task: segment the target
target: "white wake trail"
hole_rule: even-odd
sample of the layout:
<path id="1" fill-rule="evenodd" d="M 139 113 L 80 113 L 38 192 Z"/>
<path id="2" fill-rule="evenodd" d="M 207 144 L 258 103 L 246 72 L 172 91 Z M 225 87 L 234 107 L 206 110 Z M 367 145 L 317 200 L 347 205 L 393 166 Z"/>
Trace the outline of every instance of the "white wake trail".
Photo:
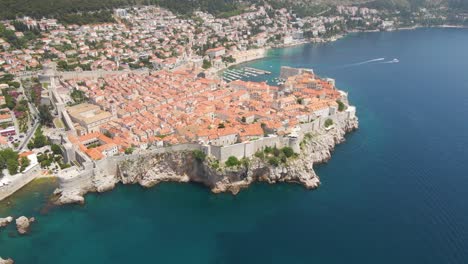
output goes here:
<path id="1" fill-rule="evenodd" d="M 376 58 L 378 59 L 374 59 L 361 62 L 357 63 L 355 63 L 342 66 L 344 67 L 350 67 L 363 65 L 375 62 L 380 62 L 385 60 L 385 58 Z"/>
<path id="2" fill-rule="evenodd" d="M 352 64 L 350 65 L 361 65 L 370 63 L 375 62 L 383 61 L 386 59 L 384 58 L 377 58 L 379 59 L 374 59 L 358 63 Z"/>

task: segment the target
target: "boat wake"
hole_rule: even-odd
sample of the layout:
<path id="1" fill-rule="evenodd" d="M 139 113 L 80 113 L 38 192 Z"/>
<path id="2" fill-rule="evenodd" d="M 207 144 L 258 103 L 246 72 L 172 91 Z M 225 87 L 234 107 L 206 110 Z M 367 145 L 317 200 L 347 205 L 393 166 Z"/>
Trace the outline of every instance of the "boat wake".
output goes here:
<path id="1" fill-rule="evenodd" d="M 386 59 L 384 58 L 377 58 L 379 59 L 374 59 L 358 63 L 352 64 L 353 65 L 361 65 L 368 64 L 374 62 L 384 61 Z"/>
<path id="2" fill-rule="evenodd" d="M 355 63 L 342 66 L 344 67 L 350 67 L 363 65 L 376 62 L 381 62 L 385 60 L 385 58 L 376 58 L 378 59 L 374 59 L 361 62 L 357 63 Z"/>

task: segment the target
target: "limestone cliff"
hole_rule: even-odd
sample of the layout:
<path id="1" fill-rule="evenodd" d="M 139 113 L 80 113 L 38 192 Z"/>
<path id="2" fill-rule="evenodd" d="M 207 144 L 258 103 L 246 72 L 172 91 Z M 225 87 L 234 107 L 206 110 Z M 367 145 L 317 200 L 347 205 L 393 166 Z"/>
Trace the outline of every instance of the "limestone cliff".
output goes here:
<path id="1" fill-rule="evenodd" d="M 301 143 L 301 150 L 296 157 L 287 160 L 276 165 L 272 165 L 265 159 L 258 157 L 253 157 L 243 164 L 235 167 L 213 166 L 213 160 L 209 158 L 203 161 L 196 159 L 191 151 L 174 152 L 159 154 L 150 154 L 133 159 L 124 160 L 114 165 L 117 167 L 115 175 L 109 175 L 103 174 L 95 175 L 86 180 L 79 180 L 80 184 L 75 184 L 71 186 L 62 186 L 56 193 L 58 198 L 55 202 L 59 204 L 72 203 L 84 203 L 83 195 L 88 192 L 103 192 L 111 189 L 119 182 L 126 184 L 139 184 L 145 187 L 150 187 L 162 182 L 198 182 L 204 184 L 215 193 L 228 192 L 235 194 L 255 181 L 261 181 L 270 183 L 287 182 L 298 183 L 310 189 L 316 188 L 320 183 L 319 177 L 314 172 L 313 165 L 328 161 L 335 146 L 343 141 L 345 134 L 357 128 L 358 124 L 357 118 L 350 120 L 335 120 L 334 127 L 327 131 L 323 129 L 314 134 L 308 134 Z"/>

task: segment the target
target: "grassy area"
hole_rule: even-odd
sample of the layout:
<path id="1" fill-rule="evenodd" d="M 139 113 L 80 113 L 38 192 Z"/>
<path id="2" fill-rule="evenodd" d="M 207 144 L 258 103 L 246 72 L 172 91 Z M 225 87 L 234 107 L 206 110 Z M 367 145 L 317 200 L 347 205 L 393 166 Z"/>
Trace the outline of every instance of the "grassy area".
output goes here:
<path id="1" fill-rule="evenodd" d="M 23 115 L 22 117 L 17 119 L 20 132 L 23 133 L 27 132 L 27 131 L 29 127 L 29 112 L 26 112 L 27 115 Z"/>
<path id="2" fill-rule="evenodd" d="M 61 119 L 57 118 L 56 117 L 53 121 L 53 122 L 55 126 L 55 127 L 60 129 L 65 128 L 65 126 Z"/>

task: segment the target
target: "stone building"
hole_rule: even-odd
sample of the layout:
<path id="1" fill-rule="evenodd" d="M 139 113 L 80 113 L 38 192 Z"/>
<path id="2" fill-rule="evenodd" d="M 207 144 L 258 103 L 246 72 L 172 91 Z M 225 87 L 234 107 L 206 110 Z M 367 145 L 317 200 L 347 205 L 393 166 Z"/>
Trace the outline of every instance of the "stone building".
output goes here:
<path id="1" fill-rule="evenodd" d="M 99 132 L 101 126 L 109 122 L 113 117 L 111 113 L 106 111 L 101 110 L 99 106 L 85 103 L 72 106 L 67 108 L 67 112 L 70 114 L 71 120 L 75 123 L 75 127 L 79 135 L 95 132 Z"/>

